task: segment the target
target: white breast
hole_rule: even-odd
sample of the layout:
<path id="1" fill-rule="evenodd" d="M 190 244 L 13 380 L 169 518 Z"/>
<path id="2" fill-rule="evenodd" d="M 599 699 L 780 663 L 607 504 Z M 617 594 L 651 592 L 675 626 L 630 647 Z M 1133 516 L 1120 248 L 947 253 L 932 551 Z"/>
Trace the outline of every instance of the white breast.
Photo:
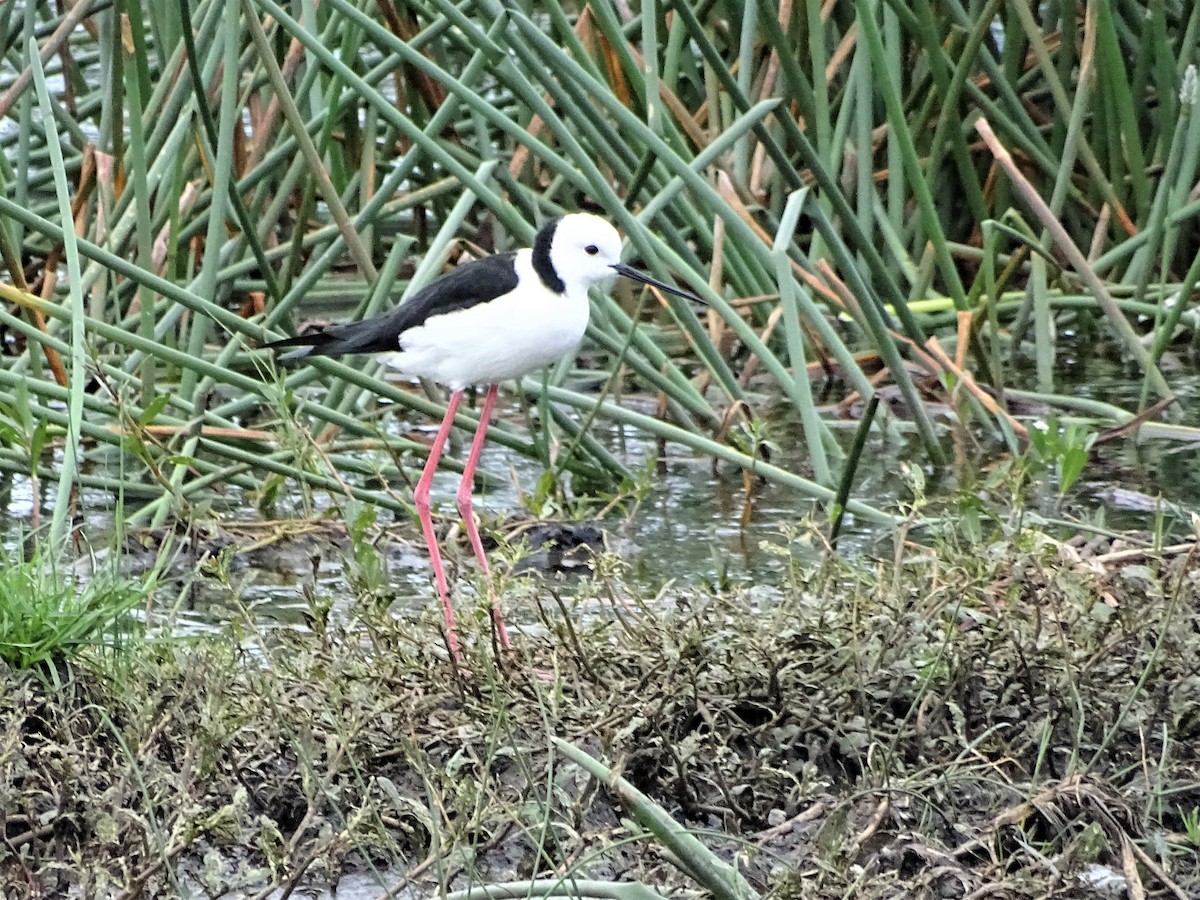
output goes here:
<path id="1" fill-rule="evenodd" d="M 431 317 L 421 326 L 407 330 L 400 337 L 401 352 L 391 357 L 387 364 L 409 375 L 431 379 L 458 391 L 470 385 L 490 384 L 523 376 L 556 361 L 577 349 L 588 323 L 589 307 L 585 289 L 557 295 L 546 288 L 533 270 L 530 250 L 521 250 L 514 258 L 520 285 L 513 291 L 469 308 Z"/>

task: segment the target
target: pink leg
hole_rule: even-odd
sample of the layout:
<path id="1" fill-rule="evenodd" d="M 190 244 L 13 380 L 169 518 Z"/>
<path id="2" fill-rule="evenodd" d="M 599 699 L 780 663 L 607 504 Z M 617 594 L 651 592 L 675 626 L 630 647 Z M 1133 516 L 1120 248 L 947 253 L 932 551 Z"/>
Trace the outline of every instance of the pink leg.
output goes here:
<path id="1" fill-rule="evenodd" d="M 432 524 L 430 495 L 432 482 L 458 407 L 463 395 L 463 391 L 455 391 L 451 395 L 445 415 L 430 451 L 427 461 L 414 493 L 414 500 L 429 553 L 442 606 L 448 646 L 456 663 L 462 667 L 463 659 L 456 631 L 454 614 L 440 552 Z"/>
<path id="2" fill-rule="evenodd" d="M 472 513 L 473 479 L 484 442 L 497 394 L 497 385 L 492 384 L 487 390 L 480 415 L 480 419 L 464 469 L 457 496 L 458 508 L 463 519 L 473 551 L 482 568 L 487 582 L 493 621 L 501 647 L 506 651 L 511 651 L 511 646 L 491 579 L 489 566 Z"/>

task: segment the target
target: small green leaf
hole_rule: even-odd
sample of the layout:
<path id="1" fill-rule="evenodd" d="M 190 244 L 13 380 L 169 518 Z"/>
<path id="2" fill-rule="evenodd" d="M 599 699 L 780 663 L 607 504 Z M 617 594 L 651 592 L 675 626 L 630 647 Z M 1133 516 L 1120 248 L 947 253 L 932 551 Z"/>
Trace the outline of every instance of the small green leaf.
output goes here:
<path id="1" fill-rule="evenodd" d="M 170 394 L 163 393 L 158 395 L 142 412 L 138 418 L 139 423 L 144 426 L 152 423 L 169 403 L 171 398 Z"/>
<path id="2" fill-rule="evenodd" d="M 971 544 L 979 544 L 982 539 L 982 527 L 980 519 L 978 506 L 974 504 L 962 504 L 959 511 L 959 526 L 961 531 Z"/>
<path id="3" fill-rule="evenodd" d="M 1075 446 L 1066 450 L 1061 457 L 1059 468 L 1059 493 L 1064 494 L 1068 491 L 1081 474 L 1088 459 L 1088 451 L 1081 447 Z"/>
<path id="4" fill-rule="evenodd" d="M 31 465 L 36 466 L 38 460 L 42 454 L 48 438 L 49 432 L 48 423 L 41 420 L 33 430 L 29 440 L 29 445 Z"/>

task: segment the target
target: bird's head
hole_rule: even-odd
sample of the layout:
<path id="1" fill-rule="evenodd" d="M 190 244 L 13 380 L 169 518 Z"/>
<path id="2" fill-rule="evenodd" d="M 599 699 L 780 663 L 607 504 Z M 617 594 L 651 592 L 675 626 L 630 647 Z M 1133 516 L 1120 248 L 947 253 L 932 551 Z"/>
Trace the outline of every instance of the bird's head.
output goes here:
<path id="1" fill-rule="evenodd" d="M 622 245 L 618 231 L 606 220 L 588 213 L 576 213 L 565 216 L 552 225 L 548 225 L 538 237 L 543 241 L 549 228 L 549 256 L 556 273 L 566 286 L 579 285 L 586 289 L 594 285 L 609 282 L 618 274 L 692 300 L 698 299 L 692 295 L 651 278 L 620 261 Z"/>
<path id="2" fill-rule="evenodd" d="M 580 285 L 585 289 L 593 285 L 610 281 L 615 277 L 614 265 L 620 263 L 621 240 L 617 231 L 608 221 L 586 212 L 566 215 L 555 224 L 550 244 L 550 258 L 556 272 L 564 283 Z"/>

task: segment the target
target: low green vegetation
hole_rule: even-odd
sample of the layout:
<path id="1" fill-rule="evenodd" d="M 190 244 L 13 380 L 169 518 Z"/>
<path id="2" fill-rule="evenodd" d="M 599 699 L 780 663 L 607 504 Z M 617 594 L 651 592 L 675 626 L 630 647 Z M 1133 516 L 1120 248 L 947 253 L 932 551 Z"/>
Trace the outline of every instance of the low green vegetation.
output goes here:
<path id="1" fill-rule="evenodd" d="M 980 544 L 952 537 L 898 547 L 897 562 L 868 566 L 808 557 L 796 539 L 786 587 L 674 591 L 668 601 L 631 592 L 616 557 L 599 561 L 597 579 L 555 589 L 556 604 L 538 580 L 501 581 L 510 616 L 524 622 L 516 659 L 493 658 L 483 601 L 462 606 L 470 671 L 454 676 L 431 608 L 417 621 L 368 593 L 336 614 L 314 605 L 311 629 L 265 631 L 245 612 L 223 633 L 143 645 L 130 665 L 100 677 L 90 664 L 66 666 L 52 690 L 34 674 L 0 666 L 0 772 L 4 772 L 6 848 L 0 867 L 4 896 L 58 895 L 74 884 L 87 896 L 268 896 L 274 889 L 329 884 L 352 872 L 365 893 L 453 891 L 510 883 L 518 893 L 600 896 L 598 882 L 639 882 L 659 895 L 700 888 L 719 896 L 966 896 L 985 887 L 1004 897 L 1095 897 L 1097 878 L 1149 896 L 1193 897 L 1200 888 L 1197 674 L 1200 592 L 1196 547 L 1168 552 L 1073 548 L 1032 530 L 991 529 Z"/>
<path id="2" fill-rule="evenodd" d="M 55 563 L 39 554 L 25 561 L 9 551 L 7 559 L 0 560 L 0 660 L 17 670 L 50 671 L 90 650 L 118 652 L 141 632 L 141 624 L 130 612 L 139 606 L 147 604 L 154 585 L 154 578 L 131 578 L 122 575 L 113 563 L 97 572 L 79 576 L 57 570 Z"/>
<path id="3" fill-rule="evenodd" d="M 130 519 L 157 525 L 209 509 L 217 485 L 269 502 L 298 485 L 405 513 L 407 501 L 369 478 L 398 483 L 424 445 L 397 436 L 393 421 L 441 415 L 441 398 L 382 381 L 377 363 L 325 361 L 284 374 L 253 348 L 311 316 L 375 313 L 438 274 L 452 257 L 524 245 L 544 218 L 585 207 L 615 220 L 646 267 L 703 295 L 705 316 L 675 298 L 597 298 L 581 369 L 565 364 L 523 386 L 540 397 L 538 418 L 498 423 L 495 439 L 596 491 L 628 479 L 629 463 L 594 435 L 596 426 L 618 425 L 748 470 L 829 507 L 847 466 L 844 418 L 879 392 L 878 434 L 915 434 L 923 457 L 943 463 L 945 422 L 1020 454 L 1033 421 L 1052 417 L 1068 427 L 1125 428 L 1127 439 L 1200 439 L 1163 371 L 1179 372 L 1195 347 L 1200 116 L 1194 115 L 1200 11 L 1191 6 L 1006 2 L 785 4 L 708 2 L 566 5 L 332 0 L 309 7 L 266 0 L 175 0 L 138 7 L 121 0 L 107 7 L 9 3 L 0 10 L 0 110 L 15 127 L 0 132 L 0 249 L 6 270 L 0 323 L 12 337 L 0 378 L 8 432 L 22 434 L 29 414 L 82 459 L 63 458 L 71 483 L 149 499 Z M 1073 353 L 1102 353 L 1137 366 L 1135 400 L 1080 397 L 1066 376 Z M 800 422 L 809 460 L 800 472 L 763 456 L 780 417 Z M 0 470 L 57 476 L 42 458 L 8 439 L 0 447 Z M 851 492 L 848 509 L 872 522 L 890 515 Z M 652 407 L 621 402 L 641 393 L 660 398 Z M 822 406 L 814 378 L 842 403 Z M 384 451 L 376 463 L 363 462 L 364 445 Z M 1075 452 L 1062 459 L 1064 475 L 1079 468 Z"/>

